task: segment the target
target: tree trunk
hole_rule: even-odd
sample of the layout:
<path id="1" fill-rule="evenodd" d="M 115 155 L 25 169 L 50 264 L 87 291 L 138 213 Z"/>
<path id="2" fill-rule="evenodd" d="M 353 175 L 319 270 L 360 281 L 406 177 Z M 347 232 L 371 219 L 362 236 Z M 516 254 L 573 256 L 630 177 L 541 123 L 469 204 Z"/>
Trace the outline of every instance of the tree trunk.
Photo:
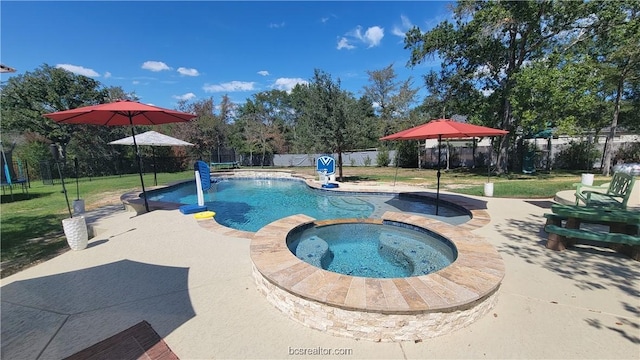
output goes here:
<path id="1" fill-rule="evenodd" d="M 341 183 L 343 180 L 343 165 L 342 152 L 340 147 L 339 146 L 337 150 L 338 155 L 338 159 L 339 175 L 339 179 Z"/>
<path id="2" fill-rule="evenodd" d="M 606 144 L 605 151 L 603 166 L 603 175 L 610 176 L 611 162 L 613 154 L 613 140 L 615 135 L 618 119 L 620 108 L 620 104 L 622 89 L 624 82 L 624 76 L 621 76 L 618 83 L 615 104 L 614 112 L 612 121 L 610 126 L 610 130 L 607 136 L 605 144 Z"/>
<path id="3" fill-rule="evenodd" d="M 511 113 L 511 108 L 510 103 L 507 97 L 505 96 L 504 108 L 503 113 L 502 129 L 510 132 L 501 138 L 498 153 L 496 161 L 496 169 L 499 174 L 507 173 L 508 155 L 508 150 L 511 139 L 512 134 Z"/>

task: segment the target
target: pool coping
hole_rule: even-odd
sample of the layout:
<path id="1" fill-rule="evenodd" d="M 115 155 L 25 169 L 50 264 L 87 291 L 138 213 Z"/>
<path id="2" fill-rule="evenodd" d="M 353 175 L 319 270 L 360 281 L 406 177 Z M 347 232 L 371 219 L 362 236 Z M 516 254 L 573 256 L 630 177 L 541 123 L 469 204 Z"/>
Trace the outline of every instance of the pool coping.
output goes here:
<path id="1" fill-rule="evenodd" d="M 254 235 L 250 247 L 250 255 L 255 268 L 267 281 L 288 292 L 303 298 L 347 310 L 388 314 L 410 314 L 426 312 L 449 312 L 471 308 L 497 291 L 505 274 L 505 265 L 497 250 L 481 237 L 459 226 L 450 225 L 437 220 L 421 216 L 388 211 L 379 219 L 365 219 L 361 221 L 376 223 L 386 220 L 422 227 L 449 239 L 457 248 L 458 256 L 452 264 L 432 274 L 403 278 L 383 279 L 352 276 L 331 272 L 311 265 L 297 258 L 286 246 L 286 235 L 296 227 L 317 221 L 305 215 L 295 215 L 274 222 L 264 227 Z M 317 222 L 321 224 L 350 222 L 354 219 L 339 219 Z"/>

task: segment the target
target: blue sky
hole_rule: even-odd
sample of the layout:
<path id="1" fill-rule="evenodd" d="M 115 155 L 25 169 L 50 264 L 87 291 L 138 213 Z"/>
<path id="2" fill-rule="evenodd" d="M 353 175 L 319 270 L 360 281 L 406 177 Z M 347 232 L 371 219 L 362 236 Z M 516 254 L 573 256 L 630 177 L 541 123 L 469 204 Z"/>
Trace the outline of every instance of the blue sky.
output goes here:
<path id="1" fill-rule="evenodd" d="M 447 2 L 431 1 L 399 2 L 243 2 L 200 1 L 192 2 L 146 1 L 134 2 L 25 2 L 1 1 L 1 63 L 16 69 L 17 73 L 0 75 L 3 82 L 12 76 L 36 69 L 45 63 L 94 78 L 106 86 L 119 86 L 128 92 L 135 92 L 142 102 L 173 109 L 181 98 L 195 101 L 212 97 L 217 105 L 223 95 L 227 94 L 233 102 L 242 103 L 254 93 L 274 89 L 289 90 L 295 83 L 311 80 L 314 69 L 321 69 L 340 81 L 342 88 L 360 96 L 364 85 L 368 83 L 367 71 L 380 70 L 392 63 L 400 81 L 413 76 L 414 86 L 423 87 L 422 75 L 439 66 L 436 60 L 411 68 L 406 67 L 410 52 L 404 49 L 402 34 L 415 24 L 425 31 L 451 16 Z"/>

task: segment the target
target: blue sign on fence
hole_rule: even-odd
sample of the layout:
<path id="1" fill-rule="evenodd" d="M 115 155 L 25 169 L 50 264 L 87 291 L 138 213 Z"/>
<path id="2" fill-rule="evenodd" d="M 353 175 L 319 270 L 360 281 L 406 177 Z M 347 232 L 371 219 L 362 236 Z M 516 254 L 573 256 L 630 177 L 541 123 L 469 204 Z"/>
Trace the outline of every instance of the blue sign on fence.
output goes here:
<path id="1" fill-rule="evenodd" d="M 317 160 L 317 171 L 320 172 L 326 172 L 327 175 L 330 175 L 335 174 L 335 160 L 334 158 L 330 156 L 325 155 L 320 157 Z"/>

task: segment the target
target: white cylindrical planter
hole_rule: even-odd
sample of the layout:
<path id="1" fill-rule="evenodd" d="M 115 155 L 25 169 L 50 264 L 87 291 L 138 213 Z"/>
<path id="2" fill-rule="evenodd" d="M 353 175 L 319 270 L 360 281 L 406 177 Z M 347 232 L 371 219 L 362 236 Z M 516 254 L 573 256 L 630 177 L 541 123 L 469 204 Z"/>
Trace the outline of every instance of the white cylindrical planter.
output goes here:
<path id="1" fill-rule="evenodd" d="M 77 199 L 73 201 L 73 207 L 74 215 L 79 215 L 84 213 L 85 211 L 85 203 L 83 199 Z"/>
<path id="2" fill-rule="evenodd" d="M 581 175 L 581 183 L 584 185 L 592 186 L 593 185 L 594 175 L 595 174 L 585 173 Z"/>
<path id="3" fill-rule="evenodd" d="M 494 183 L 485 183 L 484 186 L 484 195 L 488 197 L 493 197 Z"/>
<path id="4" fill-rule="evenodd" d="M 336 181 L 336 177 L 335 174 L 331 174 L 329 177 L 329 181 L 335 182 Z"/>
<path id="5" fill-rule="evenodd" d="M 62 220 L 64 232 L 67 239 L 69 245 L 72 250 L 82 250 L 87 247 L 88 239 L 88 233 L 85 219 L 82 215 L 77 217 L 69 218 Z"/>

